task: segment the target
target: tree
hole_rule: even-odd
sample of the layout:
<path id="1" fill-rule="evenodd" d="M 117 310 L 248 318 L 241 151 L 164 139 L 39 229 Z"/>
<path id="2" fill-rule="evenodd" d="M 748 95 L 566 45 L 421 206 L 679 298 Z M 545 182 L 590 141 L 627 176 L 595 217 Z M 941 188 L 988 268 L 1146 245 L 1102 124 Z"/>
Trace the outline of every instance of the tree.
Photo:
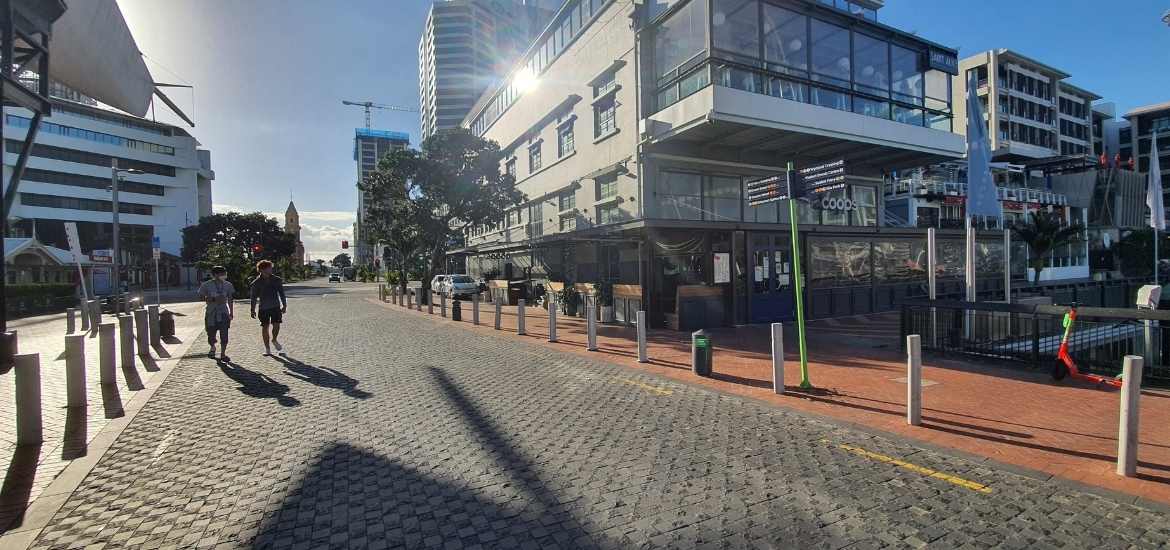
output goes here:
<path id="1" fill-rule="evenodd" d="M 380 160 L 377 171 L 358 184 L 371 208 L 364 227 L 371 240 L 384 242 L 397 253 L 401 271 L 405 272 L 407 261 L 418 255 L 426 256 L 426 264 L 422 279 L 425 289 L 434 273 L 444 268 L 445 251 L 452 242 L 458 242 L 466 230 L 474 226 L 500 222 L 506 210 L 523 202 L 526 198 L 515 186 L 514 177 L 500 171 L 502 154 L 497 143 L 475 136 L 465 129 L 452 129 L 437 133 L 424 141 L 420 151 L 406 150 L 394 152 Z"/>
<path id="2" fill-rule="evenodd" d="M 1121 238 L 1117 246 L 1117 250 L 1120 261 L 1120 268 L 1125 276 L 1143 277 L 1152 275 L 1153 259 L 1153 231 L 1150 227 L 1137 230 L 1133 230 Z M 1170 259 L 1170 241 L 1163 232 L 1159 240 L 1159 259 Z"/>
<path id="3" fill-rule="evenodd" d="M 351 257 L 346 253 L 340 253 L 331 260 L 331 265 L 336 268 L 343 268 L 350 267 L 352 263 Z"/>
<path id="4" fill-rule="evenodd" d="M 321 259 L 318 259 L 314 261 L 316 265 L 316 270 L 318 275 L 324 274 L 325 270 L 324 263 L 325 265 L 325 261 Z"/>
<path id="5" fill-rule="evenodd" d="M 295 237 L 283 231 L 275 220 L 259 212 L 244 214 L 230 212 L 203 217 L 198 224 L 183 229 L 183 259 L 192 262 L 203 261 L 208 255 L 208 250 L 214 245 L 222 245 L 238 251 L 246 259 L 257 261 L 261 259 L 275 260 L 292 255 L 296 249 Z"/>
<path id="6" fill-rule="evenodd" d="M 1051 252 L 1060 247 L 1081 241 L 1084 228 L 1077 223 L 1067 224 L 1059 214 L 1046 211 L 1036 211 L 1031 214 L 1028 222 L 1024 224 L 1018 224 L 1011 229 L 1016 239 L 1026 243 L 1029 249 L 1029 265 L 1034 271 L 1033 284 L 1038 284 L 1046 259 Z"/>

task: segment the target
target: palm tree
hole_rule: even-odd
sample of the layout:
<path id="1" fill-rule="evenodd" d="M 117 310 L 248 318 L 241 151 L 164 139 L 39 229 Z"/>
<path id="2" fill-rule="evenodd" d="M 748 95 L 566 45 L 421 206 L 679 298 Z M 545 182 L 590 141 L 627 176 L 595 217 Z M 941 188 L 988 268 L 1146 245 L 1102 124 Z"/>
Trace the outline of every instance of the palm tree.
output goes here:
<path id="1" fill-rule="evenodd" d="M 1038 284 L 1047 257 L 1054 249 L 1080 241 L 1083 233 L 1083 227 L 1076 223 L 1066 223 L 1061 215 L 1053 212 L 1040 210 L 1032 213 L 1027 223 L 1017 224 L 1012 228 L 1014 238 L 1027 244 L 1029 251 L 1028 265 L 1034 270 L 1033 285 Z"/>

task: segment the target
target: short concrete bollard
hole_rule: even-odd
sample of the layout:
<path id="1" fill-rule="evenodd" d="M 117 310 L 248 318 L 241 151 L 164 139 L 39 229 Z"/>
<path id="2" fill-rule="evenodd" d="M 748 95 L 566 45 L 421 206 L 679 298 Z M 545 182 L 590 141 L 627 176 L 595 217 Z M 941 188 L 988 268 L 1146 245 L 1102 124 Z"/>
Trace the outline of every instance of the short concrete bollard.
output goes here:
<path id="1" fill-rule="evenodd" d="M 525 318 L 525 299 L 519 299 L 517 303 L 517 313 L 518 317 L 517 326 L 517 333 L 520 335 L 526 335 Z"/>
<path id="2" fill-rule="evenodd" d="M 551 292 L 547 295 L 550 297 L 548 305 L 548 317 L 549 329 L 548 342 L 557 342 L 557 306 L 554 296 Z"/>
<path id="3" fill-rule="evenodd" d="M 149 332 L 147 314 L 146 309 L 136 309 L 133 313 L 138 354 L 141 356 L 146 357 L 150 355 L 149 340 Z"/>
<path id="4" fill-rule="evenodd" d="M 597 351 L 597 339 L 596 328 L 597 318 L 596 305 L 595 301 L 591 299 L 587 299 L 586 313 L 587 319 L 587 351 Z"/>
<path id="5" fill-rule="evenodd" d="M 413 307 L 414 297 L 414 292 L 409 289 L 406 292 L 406 306 L 409 310 Z"/>
<path id="6" fill-rule="evenodd" d="M 494 328 L 496 330 L 501 330 L 501 319 L 502 317 L 501 304 L 499 300 L 493 300 L 495 311 Z"/>
<path id="7" fill-rule="evenodd" d="M 134 346 L 135 348 L 134 320 L 132 316 L 128 315 L 117 315 L 119 334 L 119 348 L 122 368 L 127 369 L 133 369 L 135 366 L 135 359 Z"/>
<path id="8" fill-rule="evenodd" d="M 104 323 L 99 326 L 98 332 L 99 348 L 99 361 L 100 383 L 106 385 L 116 384 L 115 355 L 115 327 L 114 323 Z"/>
<path id="9" fill-rule="evenodd" d="M 920 335 L 914 334 L 906 336 L 907 361 L 907 424 L 915 426 L 921 425 L 922 385 L 921 342 Z"/>
<path id="10" fill-rule="evenodd" d="M 638 344 L 638 363 L 648 363 L 647 336 L 646 314 L 645 311 L 640 310 L 636 312 L 636 324 Z"/>
<path id="11" fill-rule="evenodd" d="M 150 345 L 157 348 L 162 346 L 160 331 L 160 326 L 159 305 L 149 305 L 147 309 L 148 315 L 149 337 Z"/>
<path id="12" fill-rule="evenodd" d="M 81 300 L 79 304 L 78 312 L 81 319 L 81 326 L 80 328 L 82 332 L 89 332 L 91 329 L 91 317 L 88 306 L 89 302 L 86 300 Z"/>
<path id="13" fill-rule="evenodd" d="M 67 308 L 66 313 L 66 321 L 67 327 L 66 334 L 73 334 L 76 330 L 76 320 L 77 308 Z"/>
<path id="14" fill-rule="evenodd" d="M 427 309 L 428 314 L 432 314 L 433 316 L 434 310 L 434 292 L 428 292 Z"/>
<path id="15" fill-rule="evenodd" d="M 472 313 L 473 325 L 479 325 L 479 308 L 480 298 L 478 293 L 474 293 L 472 299 Z"/>
<path id="16" fill-rule="evenodd" d="M 90 320 L 90 330 L 95 333 L 99 331 L 99 326 L 102 322 L 102 315 L 100 303 L 96 300 L 89 300 L 88 304 Z"/>
<path id="17" fill-rule="evenodd" d="M 73 407 L 85 406 L 87 402 L 86 390 L 85 335 L 81 334 L 65 336 L 65 359 L 66 373 L 67 407 Z"/>
<path id="18" fill-rule="evenodd" d="M 1139 400 L 1144 361 L 1142 357 L 1131 355 L 1126 355 L 1123 362 L 1123 381 L 1121 390 L 1117 462 L 1116 473 L 1121 476 L 1130 477 L 1136 477 L 1137 457 L 1139 438 Z"/>
<path id="19" fill-rule="evenodd" d="M 34 445 L 40 445 L 43 441 L 42 399 L 39 354 L 22 354 L 14 356 L 17 446 Z"/>
<path id="20" fill-rule="evenodd" d="M 422 296 L 421 292 L 421 288 L 419 288 L 414 290 L 415 306 L 415 311 L 421 311 L 421 306 L 422 302 L 421 298 Z"/>
<path id="21" fill-rule="evenodd" d="M 440 292 L 440 313 L 441 317 L 446 318 L 447 316 L 447 311 L 446 292 Z"/>
<path id="22" fill-rule="evenodd" d="M 783 395 L 785 390 L 784 379 L 784 353 L 783 330 L 782 323 L 771 323 L 771 343 L 773 383 L 774 393 L 778 395 Z"/>

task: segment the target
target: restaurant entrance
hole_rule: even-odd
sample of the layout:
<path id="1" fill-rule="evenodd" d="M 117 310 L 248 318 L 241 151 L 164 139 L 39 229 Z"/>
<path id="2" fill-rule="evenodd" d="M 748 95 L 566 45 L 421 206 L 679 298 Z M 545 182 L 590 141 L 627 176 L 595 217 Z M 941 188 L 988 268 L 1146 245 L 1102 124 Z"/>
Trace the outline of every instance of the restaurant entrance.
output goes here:
<path id="1" fill-rule="evenodd" d="M 749 320 L 753 323 L 788 321 L 794 318 L 795 299 L 792 277 L 792 259 L 790 235 L 780 233 L 755 233 L 750 235 L 748 257 L 751 261 L 749 295 Z"/>

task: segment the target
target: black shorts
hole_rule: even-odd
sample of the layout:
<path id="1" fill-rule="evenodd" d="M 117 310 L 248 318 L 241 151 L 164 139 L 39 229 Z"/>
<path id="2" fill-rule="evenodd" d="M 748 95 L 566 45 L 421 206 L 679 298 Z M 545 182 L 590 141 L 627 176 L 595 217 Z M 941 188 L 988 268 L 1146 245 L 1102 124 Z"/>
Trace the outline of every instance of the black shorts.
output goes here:
<path id="1" fill-rule="evenodd" d="M 261 309 L 258 313 L 258 318 L 262 326 L 263 325 L 267 325 L 271 323 L 282 323 L 282 312 L 280 308 L 270 308 L 268 309 Z"/>

